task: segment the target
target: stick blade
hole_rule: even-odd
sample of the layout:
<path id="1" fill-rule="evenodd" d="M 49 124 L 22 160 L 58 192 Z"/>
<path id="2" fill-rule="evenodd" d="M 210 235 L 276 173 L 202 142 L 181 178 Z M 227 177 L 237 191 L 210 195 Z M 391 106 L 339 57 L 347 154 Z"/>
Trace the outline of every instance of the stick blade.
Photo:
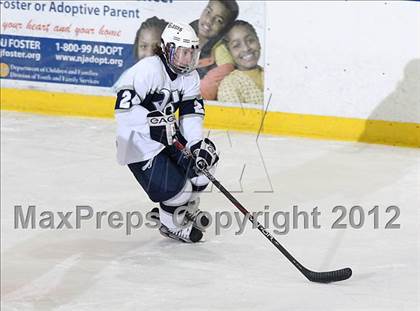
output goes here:
<path id="1" fill-rule="evenodd" d="M 322 272 L 317 272 L 309 270 L 305 271 L 304 274 L 307 279 L 313 282 L 322 283 L 328 283 L 342 281 L 348 279 L 352 276 L 352 272 L 351 268 L 344 268 L 344 269 Z"/>

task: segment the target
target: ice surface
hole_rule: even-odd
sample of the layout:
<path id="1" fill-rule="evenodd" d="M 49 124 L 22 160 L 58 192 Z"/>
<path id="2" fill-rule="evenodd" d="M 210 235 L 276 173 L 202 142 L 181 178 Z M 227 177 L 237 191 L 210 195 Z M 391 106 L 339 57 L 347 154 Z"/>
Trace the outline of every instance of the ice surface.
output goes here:
<path id="1" fill-rule="evenodd" d="M 221 161 L 215 176 L 251 211 L 265 211 L 264 206 L 268 205 L 271 233 L 275 228 L 271 220 L 275 211 L 292 211 L 293 205 L 308 213 L 318 206 L 321 229 L 304 229 L 302 219 L 298 219 L 298 229 L 291 228 L 288 233 L 274 235 L 303 265 L 315 270 L 328 270 L 351 266 L 355 274 L 349 281 L 327 285 L 310 283 L 257 231 L 247 226 L 244 235 L 234 235 L 239 229 L 235 219 L 231 228 L 216 235 L 214 224 L 207 230 L 205 242 L 193 246 L 164 239 L 156 230 L 143 227 L 126 236 L 125 228 L 111 229 L 104 220 L 101 229 L 95 229 L 95 222 L 84 223 L 81 229 L 14 229 L 14 206 L 36 205 L 37 213 L 48 210 L 74 213 L 77 205 L 90 205 L 94 211 L 147 212 L 154 206 L 139 187 L 127 168 L 118 166 L 115 160 L 114 139 L 115 124 L 113 120 L 83 119 L 2 112 L 1 140 L 2 310 L 289 310 L 419 310 L 419 227 L 420 151 L 416 149 L 292 138 L 261 136 L 256 143 L 256 135 L 212 130 L 209 134 L 221 151 Z M 336 204 L 348 208 L 359 204 L 365 211 L 365 224 L 361 229 L 330 229 L 339 214 L 331 211 Z M 209 211 L 213 216 L 222 211 L 234 212 L 235 208 L 216 189 L 202 195 L 201 209 Z M 383 229 L 393 213 L 385 213 L 389 205 L 397 205 L 402 212 L 395 223 L 401 224 L 401 229 Z M 366 215 L 375 205 L 379 206 L 379 229 L 373 229 L 373 215 Z M 343 223 L 349 223 L 348 213 Z"/>

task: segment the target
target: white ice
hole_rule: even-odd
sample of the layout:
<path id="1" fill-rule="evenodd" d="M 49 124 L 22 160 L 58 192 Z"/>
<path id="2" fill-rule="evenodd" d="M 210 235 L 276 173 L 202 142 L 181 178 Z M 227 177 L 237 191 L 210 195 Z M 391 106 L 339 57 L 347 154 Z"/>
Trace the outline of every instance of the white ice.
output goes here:
<path id="1" fill-rule="evenodd" d="M 111 229 L 104 220 L 101 229 L 96 229 L 94 220 L 82 224 L 82 229 L 39 229 L 14 229 L 14 205 L 21 205 L 24 210 L 30 205 L 35 205 L 37 215 L 43 211 L 75 212 L 76 205 L 90 205 L 94 211 L 148 212 L 153 206 L 126 167 L 119 166 L 115 161 L 114 138 L 115 124 L 113 120 L 41 116 L 8 112 L 1 112 L 1 213 L 2 253 L 1 278 L 2 310 L 254 310 L 420 310 L 419 289 L 419 228 L 420 150 L 416 149 L 285 137 L 260 136 L 257 143 L 256 135 L 212 130 L 209 134 L 221 151 L 220 165 L 215 175 L 250 211 L 269 211 L 270 231 L 275 229 L 272 219 L 276 211 L 291 211 L 294 204 L 308 213 L 318 206 L 321 229 L 303 229 L 303 218 L 298 218 L 298 226 L 286 234 L 273 234 L 302 264 L 313 270 L 329 270 L 350 266 L 354 274 L 350 280 L 327 285 L 308 282 L 260 232 L 247 226 L 244 235 L 234 235 L 240 229 L 234 220 L 231 228 L 216 235 L 214 224 L 207 230 L 205 242 L 194 245 L 183 244 L 163 238 L 156 230 L 143 227 L 126 236 L 125 228 Z M 361 229 L 350 228 L 348 212 L 344 221 L 348 229 L 331 229 L 332 222 L 340 215 L 331 211 L 336 204 L 349 208 L 359 204 L 365 212 L 365 223 Z M 237 210 L 219 191 L 213 190 L 203 194 L 200 207 L 215 216 L 216 212 Z M 398 229 L 384 229 L 394 212 L 386 213 L 386 208 L 392 205 L 398 206 L 401 213 L 395 222 L 402 226 Z M 379 205 L 379 229 L 374 229 L 374 217 L 367 212 Z M 75 226 L 74 217 L 69 220 Z"/>

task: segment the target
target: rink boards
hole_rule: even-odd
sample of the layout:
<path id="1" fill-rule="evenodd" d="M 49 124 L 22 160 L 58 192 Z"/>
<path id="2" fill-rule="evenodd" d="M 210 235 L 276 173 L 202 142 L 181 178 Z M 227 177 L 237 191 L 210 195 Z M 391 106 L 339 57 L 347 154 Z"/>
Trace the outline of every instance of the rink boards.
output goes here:
<path id="1" fill-rule="evenodd" d="M 263 133 L 268 134 L 307 137 L 321 139 L 328 139 L 348 141 L 358 141 L 399 146 L 420 147 L 420 125 L 415 123 L 408 123 L 391 121 L 371 120 L 325 116 L 310 115 L 265 111 L 263 109 L 251 108 L 230 107 L 222 105 L 206 105 L 206 112 L 205 127 L 211 128 Z M 94 96 L 66 93 L 56 93 L 33 90 L 2 89 L 2 109 L 55 115 L 86 116 L 90 117 L 113 118 L 115 98 L 107 96 Z"/>
<path id="2" fill-rule="evenodd" d="M 243 19 L 254 26 L 261 42 L 261 55 L 259 64 L 264 68 L 264 106 L 213 102 L 207 102 L 206 126 L 212 128 L 350 141 L 357 141 L 401 146 L 420 147 L 420 51 L 419 2 L 334 2 L 330 3 L 280 2 L 264 2 L 254 3 L 243 1 L 239 3 L 239 19 Z M 117 78 L 131 63 L 131 49 L 136 31 L 142 21 L 154 15 L 169 20 L 180 11 L 185 12 L 184 20 L 190 22 L 198 17 L 207 3 L 203 2 L 146 1 L 109 3 L 100 1 L 90 4 L 80 4 L 77 11 L 65 12 L 77 2 L 55 1 L 44 7 L 24 1 L 19 9 L 13 8 L 12 1 L 3 1 L 2 8 L 3 29 L 1 39 L 2 60 L 0 64 L 1 90 L 1 109 L 49 114 L 112 118 L 114 102 L 112 86 Z M 136 12 L 126 16 L 116 14 L 102 18 L 109 6 L 116 12 Z M 62 60 L 63 56 L 82 61 L 70 63 Z M 26 58 L 12 58 L 23 53 Z M 23 70 L 40 70 L 31 74 Z M 85 75 L 73 74 L 79 70 Z M 45 68 L 53 72 L 42 73 Z M 38 55 L 40 60 L 29 58 Z M 12 72 L 17 66 L 20 72 Z"/>

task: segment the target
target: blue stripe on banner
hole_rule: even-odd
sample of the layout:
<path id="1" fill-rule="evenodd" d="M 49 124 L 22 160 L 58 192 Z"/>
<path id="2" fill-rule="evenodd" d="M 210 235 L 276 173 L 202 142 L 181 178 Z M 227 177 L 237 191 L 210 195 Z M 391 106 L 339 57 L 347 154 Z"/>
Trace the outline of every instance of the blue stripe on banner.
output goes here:
<path id="1" fill-rule="evenodd" d="M 0 78 L 58 83 L 107 87 L 112 86 L 124 70 L 132 66 L 134 62 L 132 49 L 133 45 L 127 44 L 60 39 L 6 35 L 0 34 Z"/>

